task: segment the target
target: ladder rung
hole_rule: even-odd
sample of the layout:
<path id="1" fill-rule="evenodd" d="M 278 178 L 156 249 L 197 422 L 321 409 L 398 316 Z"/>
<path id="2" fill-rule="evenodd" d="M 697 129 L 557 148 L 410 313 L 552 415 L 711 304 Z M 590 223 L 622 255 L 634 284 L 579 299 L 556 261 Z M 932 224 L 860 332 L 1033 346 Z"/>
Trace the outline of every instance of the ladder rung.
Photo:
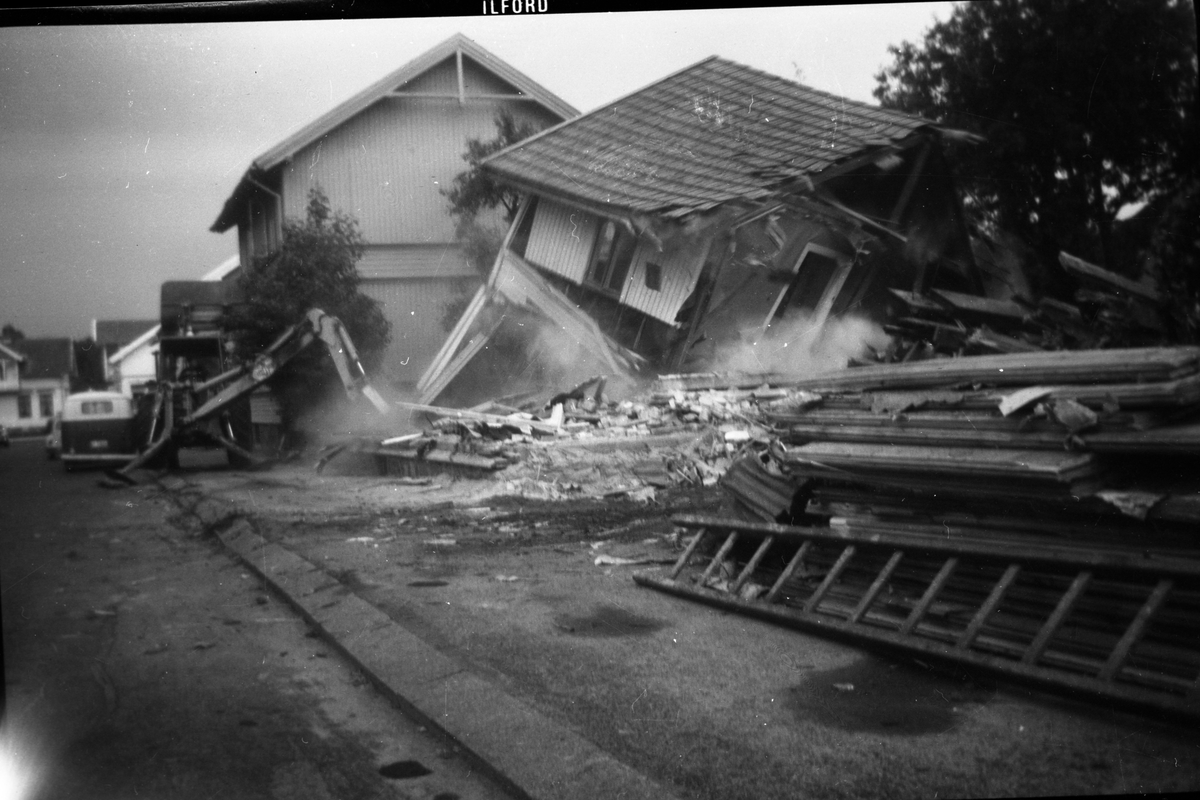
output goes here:
<path id="1" fill-rule="evenodd" d="M 1113 680 L 1124 664 L 1133 646 L 1140 638 L 1150 620 L 1160 607 L 1175 584 L 1171 579 L 1163 579 L 1156 586 L 1140 609 L 1114 650 L 1098 677 L 1105 681 Z"/>
<path id="2" fill-rule="evenodd" d="M 704 586 L 714 573 L 721 565 L 736 542 L 738 538 L 738 531 L 733 531 L 729 535 L 708 566 L 703 573 L 698 583 L 700 586 Z"/>
<path id="3" fill-rule="evenodd" d="M 852 623 L 857 623 L 870 607 L 886 583 L 904 555 L 903 551 L 897 550 L 891 556 L 848 619 Z"/>
<path id="4" fill-rule="evenodd" d="M 819 604 L 829 590 L 834 584 L 846 565 L 853 556 L 856 550 L 855 545 L 848 545 L 842 552 L 812 596 L 807 600 L 803 608 L 804 613 L 811 613 Z"/>
<path id="5" fill-rule="evenodd" d="M 1054 635 L 1070 613 L 1075 603 L 1086 589 L 1091 580 L 1092 574 L 1090 570 L 1082 570 L 1075 578 L 1067 591 L 1060 600 L 1057 606 L 1038 633 L 1022 658 L 1022 662 L 1026 664 L 1036 664 L 1042 653 Z"/>
<path id="6" fill-rule="evenodd" d="M 800 546 L 764 599 L 769 603 L 774 603 L 783 587 L 799 567 L 807 554 L 811 546 L 811 541 L 804 541 Z"/>
<path id="7" fill-rule="evenodd" d="M 1000 602 L 1020 571 L 1019 565 L 1014 563 L 1009 565 L 979 610 L 955 645 L 958 650 L 969 648 L 978 635 L 988 618 Z"/>
<path id="8" fill-rule="evenodd" d="M 767 536 L 762 541 L 750 560 L 749 560 L 731 588 L 731 593 L 736 595 L 740 592 L 743 586 L 751 576 L 774 541 L 774 536 Z"/>
<path id="9" fill-rule="evenodd" d="M 708 532 L 706 528 L 701 528 L 692 539 L 681 556 L 674 566 L 670 574 L 670 579 L 675 580 L 683 569 L 697 548 L 701 541 Z"/>
<path id="10" fill-rule="evenodd" d="M 920 600 L 899 629 L 902 634 L 909 634 L 928 610 L 937 595 L 941 590 L 957 565 L 958 561 L 957 557 L 950 557 L 946 561 L 933 580 Z"/>

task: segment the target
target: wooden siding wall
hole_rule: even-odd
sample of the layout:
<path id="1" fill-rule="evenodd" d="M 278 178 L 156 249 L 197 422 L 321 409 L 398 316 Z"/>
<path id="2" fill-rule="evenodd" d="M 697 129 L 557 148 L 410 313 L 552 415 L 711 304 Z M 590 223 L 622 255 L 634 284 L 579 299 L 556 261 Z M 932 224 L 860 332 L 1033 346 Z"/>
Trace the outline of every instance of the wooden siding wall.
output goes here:
<path id="1" fill-rule="evenodd" d="M 596 236 L 598 221 L 596 217 L 563 204 L 540 197 L 537 205 L 528 243 L 525 253 L 526 260 L 544 269 L 581 284 L 584 278 Z"/>
<path id="2" fill-rule="evenodd" d="M 454 226 L 441 190 L 449 187 L 454 177 L 466 167 L 462 158 L 468 139 L 492 139 L 495 135 L 494 117 L 501 108 L 509 108 L 520 119 L 531 119 L 547 125 L 558 121 L 542 108 L 528 101 L 470 100 L 461 105 L 457 99 L 421 98 L 389 98 L 378 102 L 307 148 L 302 149 L 284 168 L 283 191 L 285 215 L 300 219 L 303 215 L 309 189 L 320 185 L 334 207 L 354 215 L 367 242 L 378 244 L 447 243 L 454 241 Z M 452 58 L 402 87 L 402 91 L 457 91 L 457 76 Z M 507 91 L 505 85 L 472 65 L 463 67 L 475 92 Z"/>
<path id="3" fill-rule="evenodd" d="M 621 298 L 621 302 L 663 322 L 673 324 L 681 306 L 693 290 L 707 252 L 708 239 L 665 243 L 662 251 L 643 238 L 635 252 L 630 271 Z M 649 288 L 646 283 L 648 262 L 660 266 L 661 285 L 658 290 Z"/>
<path id="4" fill-rule="evenodd" d="M 640 241 L 632 259 L 630 271 L 620 297 L 620 302 L 669 324 L 673 323 L 680 308 L 694 287 L 706 252 L 707 239 L 686 240 L 669 241 L 661 252 L 647 239 Z M 582 285 L 594 244 L 599 222 L 596 216 L 543 197 L 539 199 L 525 254 L 527 260 L 541 268 Z M 647 263 L 657 264 L 661 269 L 661 287 L 656 291 L 646 285 Z"/>
<path id="5" fill-rule="evenodd" d="M 468 264 L 459 247 L 452 245 L 395 245 L 391 246 L 367 246 L 357 268 L 362 279 L 431 278 L 447 278 L 478 277 L 477 271 Z"/>
<path id="6" fill-rule="evenodd" d="M 477 278 L 439 279 L 433 278 L 399 280 L 364 280 L 361 284 L 362 292 L 383 304 L 384 315 L 392 324 L 391 336 L 392 340 L 383 363 L 383 377 L 387 382 L 413 387 L 431 362 L 448 334 L 441 324 L 446 306 L 464 296 L 469 298 L 482 282 Z"/>

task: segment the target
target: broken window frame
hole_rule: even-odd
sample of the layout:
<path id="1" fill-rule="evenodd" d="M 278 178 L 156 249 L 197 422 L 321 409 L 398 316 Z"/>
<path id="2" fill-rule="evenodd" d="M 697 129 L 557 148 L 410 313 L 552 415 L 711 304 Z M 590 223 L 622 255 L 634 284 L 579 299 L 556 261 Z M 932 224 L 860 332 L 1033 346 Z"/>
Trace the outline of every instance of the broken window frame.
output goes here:
<path id="1" fill-rule="evenodd" d="M 639 241 L 619 222 L 605 218 L 598 227 L 584 281 L 585 285 L 616 297 L 620 296 L 632 267 L 634 255 Z"/>
<path id="2" fill-rule="evenodd" d="M 844 284 L 851 262 L 845 255 L 831 248 L 810 242 L 804 248 L 793 264 L 791 272 L 792 278 L 779 292 L 763 323 L 764 333 L 786 309 L 785 298 L 791 306 L 791 294 L 800 278 L 805 260 L 811 255 L 815 255 L 831 259 L 837 264 L 830 278 L 822 290 L 822 296 L 814 306 L 814 311 L 824 309 L 826 315 L 833 301 L 829 294 L 831 289 L 836 294 Z"/>

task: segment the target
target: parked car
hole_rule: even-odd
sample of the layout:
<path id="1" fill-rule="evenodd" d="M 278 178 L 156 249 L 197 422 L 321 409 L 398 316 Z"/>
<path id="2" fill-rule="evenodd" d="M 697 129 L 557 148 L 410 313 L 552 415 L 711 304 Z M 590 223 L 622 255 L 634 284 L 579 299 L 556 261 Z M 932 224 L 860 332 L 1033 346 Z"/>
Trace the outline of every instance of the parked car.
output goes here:
<path id="1" fill-rule="evenodd" d="M 8 447 L 10 444 L 10 438 L 7 429 L 4 425 L 0 424 L 0 446 Z"/>
<path id="2" fill-rule="evenodd" d="M 119 393 L 100 391 L 88 391 L 67 396 L 61 416 L 61 441 L 59 454 L 65 469 L 86 465 L 122 465 L 137 456 L 134 440 L 134 409 L 131 399 Z"/>
<path id="3" fill-rule="evenodd" d="M 49 431 L 45 439 L 45 445 L 47 458 L 51 460 L 57 459 L 61 455 L 62 443 L 61 427 L 62 417 L 61 412 L 57 412 L 54 416 L 50 424 Z"/>

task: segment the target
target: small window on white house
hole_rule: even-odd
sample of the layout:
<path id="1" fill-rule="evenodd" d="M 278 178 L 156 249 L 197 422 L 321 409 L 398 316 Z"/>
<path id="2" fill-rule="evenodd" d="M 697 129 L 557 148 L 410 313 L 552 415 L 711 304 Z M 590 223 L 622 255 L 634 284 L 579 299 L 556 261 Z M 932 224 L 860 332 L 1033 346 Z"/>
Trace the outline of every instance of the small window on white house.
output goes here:
<path id="1" fill-rule="evenodd" d="M 28 393 L 22 393 L 17 396 L 18 412 L 18 417 L 24 419 L 32 417 L 32 395 Z"/>
<path id="2" fill-rule="evenodd" d="M 645 284 L 648 289 L 660 292 L 662 283 L 662 269 L 660 265 L 648 261 L 645 265 Z"/>
<path id="3" fill-rule="evenodd" d="M 49 418 L 53 416 L 53 392 L 39 392 L 38 398 L 39 402 L 39 415 L 43 418 Z"/>

